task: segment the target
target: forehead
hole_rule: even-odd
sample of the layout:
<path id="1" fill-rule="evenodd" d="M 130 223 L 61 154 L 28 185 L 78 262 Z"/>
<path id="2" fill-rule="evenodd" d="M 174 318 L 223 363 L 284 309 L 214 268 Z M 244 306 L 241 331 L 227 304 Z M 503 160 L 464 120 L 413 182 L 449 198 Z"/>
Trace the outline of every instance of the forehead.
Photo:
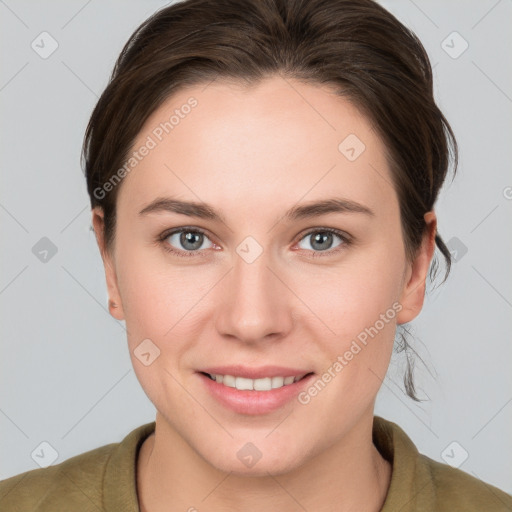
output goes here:
<path id="1" fill-rule="evenodd" d="M 138 206 L 165 194 L 222 205 L 227 208 L 239 198 L 244 198 L 243 205 L 254 210 L 265 204 L 293 204 L 301 199 L 312 200 L 336 190 L 354 200 L 365 201 L 376 207 L 386 199 L 395 199 L 386 158 L 386 149 L 370 122 L 353 104 L 335 93 L 331 88 L 275 77 L 249 87 L 221 81 L 185 88 L 172 95 L 149 117 L 134 142 L 132 149 L 140 154 L 136 164 L 126 177 L 118 200 Z"/>

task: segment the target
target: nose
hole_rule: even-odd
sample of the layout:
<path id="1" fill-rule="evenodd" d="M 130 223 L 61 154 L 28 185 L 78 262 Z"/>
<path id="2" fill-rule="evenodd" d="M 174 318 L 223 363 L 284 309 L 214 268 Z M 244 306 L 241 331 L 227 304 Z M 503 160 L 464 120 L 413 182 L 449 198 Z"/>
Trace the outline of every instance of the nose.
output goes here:
<path id="1" fill-rule="evenodd" d="M 256 343 L 270 340 L 274 341 L 285 336 L 290 332 L 293 322 L 292 310 L 293 306 L 293 294 L 286 285 L 286 281 L 274 264 L 270 260 L 265 251 L 254 261 L 248 262 L 235 254 L 233 268 L 223 280 L 218 291 L 217 301 L 216 327 L 220 335 L 235 338 L 245 343 Z"/>

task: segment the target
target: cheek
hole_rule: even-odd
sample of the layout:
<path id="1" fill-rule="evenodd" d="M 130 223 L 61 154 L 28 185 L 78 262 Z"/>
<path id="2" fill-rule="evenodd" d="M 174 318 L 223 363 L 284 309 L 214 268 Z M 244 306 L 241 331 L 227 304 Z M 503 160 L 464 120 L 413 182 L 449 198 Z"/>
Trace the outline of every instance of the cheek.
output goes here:
<path id="1" fill-rule="evenodd" d="M 346 427 L 347 411 L 351 411 L 352 419 L 358 418 L 373 402 L 386 375 L 392 353 L 396 328 L 396 317 L 402 306 L 397 302 L 397 287 L 393 272 L 374 273 L 357 269 L 352 265 L 348 273 L 338 272 L 338 283 L 333 279 L 324 281 L 323 301 L 317 292 L 305 300 L 317 316 L 302 320 L 302 325 L 310 329 L 309 334 L 320 351 L 323 364 L 317 380 L 301 398 L 309 417 L 317 418 L 311 428 L 315 430 L 319 425 L 328 424 L 336 430 Z"/>
<path id="2" fill-rule="evenodd" d="M 150 338 L 164 354 L 174 361 L 180 360 L 177 356 L 185 350 L 185 344 L 197 339 L 201 324 L 199 318 L 208 302 L 207 295 L 218 279 L 215 269 L 208 265 L 198 267 L 174 264 L 157 250 L 132 249 L 118 259 L 118 280 L 128 335 L 130 350 L 133 351 L 142 340 Z"/>
<path id="3" fill-rule="evenodd" d="M 321 403 L 331 403 L 333 408 L 340 411 L 350 408 L 356 410 L 373 399 L 381 385 L 389 365 L 395 336 L 397 316 L 402 307 L 399 303 L 401 277 L 403 270 L 403 261 L 392 244 L 379 243 L 364 251 L 359 251 L 345 260 L 340 266 L 328 273 L 316 270 L 314 275 L 302 274 L 297 292 L 315 315 L 304 309 L 302 325 L 310 329 L 309 335 L 319 347 L 324 357 L 323 371 L 328 373 L 324 378 L 330 382 L 321 393 L 323 398 L 315 403 L 316 413 L 322 415 Z"/>
<path id="4" fill-rule="evenodd" d="M 133 367 L 140 384 L 149 398 L 158 410 L 166 410 L 171 400 L 173 410 L 184 410 L 190 406 L 190 397 L 185 394 L 175 379 L 181 380 L 180 367 L 186 359 L 186 355 L 199 337 L 199 330 L 201 326 L 196 317 L 201 313 L 202 298 L 208 291 L 208 280 L 204 274 L 188 268 L 174 266 L 162 257 L 158 261 L 147 251 L 133 250 L 118 259 L 118 279 L 126 323 L 128 344 Z"/>
<path id="5" fill-rule="evenodd" d="M 349 255 L 339 266 L 328 269 L 311 267 L 312 271 L 304 270 L 299 274 L 289 277 L 290 282 L 294 282 L 294 290 L 308 307 L 303 309 L 305 314 L 315 313 L 318 319 L 317 324 L 322 326 L 322 336 L 335 337 L 340 341 L 352 339 L 365 329 L 374 325 L 381 317 L 387 313 L 385 325 L 389 332 L 388 324 L 395 322 L 396 311 L 399 307 L 396 303 L 400 295 L 400 285 L 403 268 L 403 263 L 398 255 L 393 256 L 383 245 L 376 246 L 370 250 L 355 252 Z M 382 329 L 381 322 L 377 325 Z"/>

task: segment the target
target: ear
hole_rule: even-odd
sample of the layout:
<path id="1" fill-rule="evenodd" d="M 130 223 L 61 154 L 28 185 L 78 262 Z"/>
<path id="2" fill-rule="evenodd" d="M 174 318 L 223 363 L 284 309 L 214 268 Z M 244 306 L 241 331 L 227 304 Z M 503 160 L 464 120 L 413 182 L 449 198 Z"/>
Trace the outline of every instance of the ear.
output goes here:
<path id="1" fill-rule="evenodd" d="M 429 211 L 424 216 L 425 223 L 427 227 L 420 247 L 419 247 L 413 262 L 409 263 L 404 278 L 404 285 L 399 302 L 403 308 L 397 316 L 397 324 L 401 324 L 412 321 L 420 313 L 423 306 L 426 286 L 426 280 L 435 248 L 435 238 L 437 230 L 437 220 L 434 211 Z"/>
<path id="2" fill-rule="evenodd" d="M 117 277 L 114 262 L 113 255 L 107 250 L 104 235 L 104 213 L 101 207 L 96 207 L 92 209 L 92 223 L 103 262 L 109 299 L 108 305 L 110 314 L 115 318 L 119 320 L 124 320 L 124 313 L 121 298 L 119 291 Z"/>

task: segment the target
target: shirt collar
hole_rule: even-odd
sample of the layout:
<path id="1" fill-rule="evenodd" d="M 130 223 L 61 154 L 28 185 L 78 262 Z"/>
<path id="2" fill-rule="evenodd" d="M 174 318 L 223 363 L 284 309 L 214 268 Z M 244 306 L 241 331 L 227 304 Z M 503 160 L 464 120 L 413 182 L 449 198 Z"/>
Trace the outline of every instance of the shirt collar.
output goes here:
<path id="1" fill-rule="evenodd" d="M 136 479 L 136 472 L 138 453 L 141 446 L 145 439 L 155 430 L 156 422 L 153 422 L 142 425 L 131 432 L 117 445 L 107 463 L 103 481 L 103 509 L 107 512 L 121 511 L 126 512 L 140 512 L 138 503 Z"/>
<path id="2" fill-rule="evenodd" d="M 435 499 L 432 475 L 428 466 L 412 441 L 402 429 L 395 423 L 378 416 L 374 416 L 372 436 L 374 444 L 383 457 L 392 464 L 392 473 L 390 485 L 381 512 L 413 512 L 419 510 L 436 510 L 434 505 Z"/>

